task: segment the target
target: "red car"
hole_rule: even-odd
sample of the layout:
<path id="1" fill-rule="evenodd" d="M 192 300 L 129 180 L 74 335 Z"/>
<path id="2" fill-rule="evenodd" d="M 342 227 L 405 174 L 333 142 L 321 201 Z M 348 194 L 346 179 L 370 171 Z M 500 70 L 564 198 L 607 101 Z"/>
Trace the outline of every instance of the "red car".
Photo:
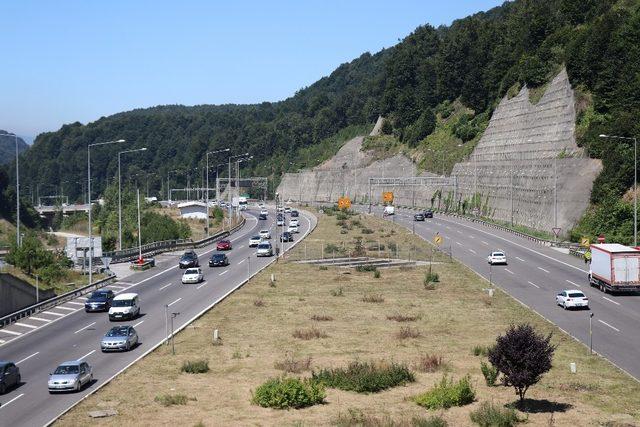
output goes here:
<path id="1" fill-rule="evenodd" d="M 227 240 L 222 240 L 218 242 L 216 246 L 216 249 L 220 251 L 225 250 L 231 250 L 232 248 L 232 246 L 231 241 Z"/>

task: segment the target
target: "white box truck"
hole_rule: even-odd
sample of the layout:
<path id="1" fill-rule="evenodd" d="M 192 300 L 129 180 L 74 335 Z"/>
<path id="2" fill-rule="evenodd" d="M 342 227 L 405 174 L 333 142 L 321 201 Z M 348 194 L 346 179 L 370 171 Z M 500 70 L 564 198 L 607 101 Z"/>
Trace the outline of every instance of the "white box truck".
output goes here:
<path id="1" fill-rule="evenodd" d="M 640 291 L 640 250 L 619 244 L 611 243 L 607 244 L 594 244 L 590 245 L 591 257 L 589 276 L 590 285 L 598 288 L 602 291 L 611 293 L 632 291 Z"/>

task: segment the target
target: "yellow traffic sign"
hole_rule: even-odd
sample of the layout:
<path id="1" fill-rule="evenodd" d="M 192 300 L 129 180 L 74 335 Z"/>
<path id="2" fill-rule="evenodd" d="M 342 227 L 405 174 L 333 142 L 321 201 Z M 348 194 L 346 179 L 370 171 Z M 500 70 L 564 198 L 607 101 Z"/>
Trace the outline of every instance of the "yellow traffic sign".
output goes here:
<path id="1" fill-rule="evenodd" d="M 383 201 L 386 203 L 393 203 L 394 197 L 394 193 L 392 192 L 383 192 Z"/>
<path id="2" fill-rule="evenodd" d="M 351 206 L 351 202 L 349 197 L 340 197 L 338 200 L 338 208 L 341 209 L 349 209 Z"/>
<path id="3" fill-rule="evenodd" d="M 443 239 L 442 236 L 438 235 L 436 235 L 433 240 L 435 244 L 439 246 L 440 245 L 443 243 Z"/>
<path id="4" fill-rule="evenodd" d="M 589 247 L 590 245 L 590 239 L 587 237 L 582 237 L 580 241 L 580 246 L 585 247 Z"/>

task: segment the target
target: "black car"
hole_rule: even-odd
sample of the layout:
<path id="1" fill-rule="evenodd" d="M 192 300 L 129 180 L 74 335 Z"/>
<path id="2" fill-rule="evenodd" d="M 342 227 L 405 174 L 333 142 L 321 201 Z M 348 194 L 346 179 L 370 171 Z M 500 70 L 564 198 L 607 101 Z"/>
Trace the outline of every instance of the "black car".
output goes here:
<path id="1" fill-rule="evenodd" d="M 189 268 L 199 267 L 199 263 L 197 255 L 194 251 L 186 251 L 181 257 L 179 261 L 179 267 L 180 269 Z"/>
<path id="2" fill-rule="evenodd" d="M 265 220 L 267 219 L 267 215 L 262 213 L 260 213 L 258 219 L 261 220 Z"/>
<path id="3" fill-rule="evenodd" d="M 290 216 L 291 214 L 292 219 L 294 217 L 299 217 L 299 212 L 296 210 L 292 210 Z"/>
<path id="4" fill-rule="evenodd" d="M 95 290 L 89 297 L 85 302 L 85 312 L 108 311 L 111 305 L 111 301 L 114 299 L 114 294 L 112 290 Z"/>
<path id="5" fill-rule="evenodd" d="M 430 209 L 428 209 L 424 211 L 424 217 L 427 218 L 433 218 L 433 211 Z"/>
<path id="6" fill-rule="evenodd" d="M 414 216 L 414 221 L 424 221 L 425 219 L 425 217 L 423 213 L 416 213 Z"/>
<path id="7" fill-rule="evenodd" d="M 293 242 L 293 234 L 287 231 L 286 231 L 281 234 L 280 239 L 281 242 Z"/>
<path id="8" fill-rule="evenodd" d="M 211 267 L 223 266 L 227 266 L 230 264 L 229 261 L 228 257 L 223 253 L 215 253 L 211 255 L 211 256 L 208 263 L 210 268 Z"/>
<path id="9" fill-rule="evenodd" d="M 21 376 L 18 367 L 14 363 L 0 360 L 0 395 L 4 394 L 9 389 L 12 387 L 15 387 L 19 385 L 21 380 Z"/>

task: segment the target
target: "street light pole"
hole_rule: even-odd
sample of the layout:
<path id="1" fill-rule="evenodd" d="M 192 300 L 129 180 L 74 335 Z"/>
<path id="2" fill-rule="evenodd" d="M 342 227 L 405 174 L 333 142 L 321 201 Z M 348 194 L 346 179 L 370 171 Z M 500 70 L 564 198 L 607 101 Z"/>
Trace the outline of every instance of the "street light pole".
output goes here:
<path id="1" fill-rule="evenodd" d="M 127 153 L 137 152 L 141 151 L 145 151 L 148 149 L 145 147 L 139 149 L 129 150 L 122 151 L 118 153 L 118 250 L 122 250 L 122 217 L 121 194 L 121 155 Z"/>
<path id="2" fill-rule="evenodd" d="M 638 246 L 637 239 L 637 177 L 637 137 L 628 137 L 600 134 L 599 137 L 601 138 L 620 139 L 625 140 L 634 141 L 634 197 L 634 246 Z"/>
<path id="3" fill-rule="evenodd" d="M 206 153 L 206 209 L 207 223 L 206 227 L 207 233 L 207 237 L 211 236 L 209 230 L 210 225 L 209 212 L 210 205 L 209 198 L 209 155 L 224 152 L 230 151 L 230 148 L 224 149 Z M 217 166 L 216 168 L 216 180 L 217 178 Z"/>
<path id="4" fill-rule="evenodd" d="M 119 140 L 97 143 L 89 144 L 87 147 L 87 192 L 88 214 L 89 247 L 89 285 L 93 284 L 92 283 L 92 268 L 93 248 L 92 225 L 92 216 L 91 193 L 91 187 L 90 148 L 94 146 L 106 145 L 111 144 L 117 143 L 121 143 L 125 142 L 124 138 Z"/>
<path id="5" fill-rule="evenodd" d="M 13 135 L 15 140 L 16 158 L 16 205 L 17 209 L 16 214 L 16 233 L 17 245 L 19 246 L 21 245 L 20 236 L 20 196 L 19 173 L 19 163 L 18 140 L 18 136 L 14 133 Z"/>
<path id="6" fill-rule="evenodd" d="M 593 354 L 592 337 L 592 319 L 594 315 L 593 312 L 590 312 L 589 317 L 589 338 L 590 344 L 589 342 L 590 355 Z"/>
<path id="7" fill-rule="evenodd" d="M 231 159 L 247 156 L 249 155 L 248 151 L 247 153 L 245 153 L 233 156 L 229 156 L 228 161 L 228 185 L 227 185 L 229 209 L 229 220 L 231 220 L 232 201 L 231 196 Z"/>

